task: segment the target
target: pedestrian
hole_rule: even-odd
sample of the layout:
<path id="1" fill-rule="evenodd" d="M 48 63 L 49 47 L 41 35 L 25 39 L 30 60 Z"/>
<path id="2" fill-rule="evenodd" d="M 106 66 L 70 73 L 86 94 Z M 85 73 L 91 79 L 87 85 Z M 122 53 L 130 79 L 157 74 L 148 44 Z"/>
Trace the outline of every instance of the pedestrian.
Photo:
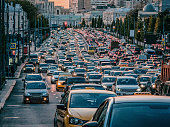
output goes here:
<path id="1" fill-rule="evenodd" d="M 12 64 L 11 69 L 12 77 L 14 77 L 15 69 L 14 71 L 14 66 Z"/>

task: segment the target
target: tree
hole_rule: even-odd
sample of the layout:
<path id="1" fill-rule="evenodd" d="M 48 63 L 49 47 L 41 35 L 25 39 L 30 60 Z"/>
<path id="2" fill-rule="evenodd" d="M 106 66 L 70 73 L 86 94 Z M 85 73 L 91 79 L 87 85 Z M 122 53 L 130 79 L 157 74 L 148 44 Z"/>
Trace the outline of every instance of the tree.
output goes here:
<path id="1" fill-rule="evenodd" d="M 85 25 L 85 21 L 84 18 L 83 18 L 81 26 L 84 27 L 85 27 L 86 23 Z"/>
<path id="2" fill-rule="evenodd" d="M 95 18 L 94 21 L 94 28 L 98 27 L 97 26 L 97 18 Z"/>
<path id="3" fill-rule="evenodd" d="M 94 28 L 94 22 L 95 24 L 94 18 L 92 18 L 92 28 Z"/>
<path id="4" fill-rule="evenodd" d="M 153 33 L 154 32 L 155 24 L 156 21 L 154 17 L 152 15 L 149 19 L 149 23 L 148 32 L 152 32 Z"/>
<path id="5" fill-rule="evenodd" d="M 156 20 L 154 31 L 156 33 L 161 33 L 161 29 L 162 23 L 160 20 L 160 17 L 157 17 Z"/>

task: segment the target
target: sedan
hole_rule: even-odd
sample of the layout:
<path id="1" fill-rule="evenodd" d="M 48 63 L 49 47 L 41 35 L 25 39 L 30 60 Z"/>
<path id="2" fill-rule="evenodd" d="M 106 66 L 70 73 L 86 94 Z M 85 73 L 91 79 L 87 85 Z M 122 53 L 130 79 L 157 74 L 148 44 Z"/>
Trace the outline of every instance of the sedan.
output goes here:
<path id="1" fill-rule="evenodd" d="M 147 95 L 143 96 L 139 95 L 135 96 L 115 97 L 106 99 L 99 107 L 93 116 L 92 120 L 84 124 L 83 127 L 167 127 L 169 126 L 170 112 L 170 99 L 169 97 L 153 96 L 152 95 L 148 96 Z"/>
<path id="2" fill-rule="evenodd" d="M 31 81 L 33 82 L 28 82 L 26 85 L 24 95 L 23 101 L 24 103 L 28 103 L 35 102 L 33 103 L 42 102 L 49 103 L 49 94 L 48 92 L 49 88 L 46 84 L 45 82 L 41 81 Z"/>
<path id="3" fill-rule="evenodd" d="M 54 126 L 57 127 L 76 127 L 81 126 L 85 123 L 91 119 L 97 108 L 106 98 L 111 97 L 115 97 L 116 95 L 114 92 L 102 90 L 71 90 L 65 94 L 60 103 L 60 104 L 57 105 L 57 107 L 54 120 Z"/>

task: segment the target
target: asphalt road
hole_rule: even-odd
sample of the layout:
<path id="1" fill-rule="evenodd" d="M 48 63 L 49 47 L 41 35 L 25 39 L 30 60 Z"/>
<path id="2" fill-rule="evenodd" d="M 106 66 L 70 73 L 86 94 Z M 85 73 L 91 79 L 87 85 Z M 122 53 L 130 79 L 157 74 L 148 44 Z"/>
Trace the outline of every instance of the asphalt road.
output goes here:
<path id="1" fill-rule="evenodd" d="M 26 74 L 24 73 L 23 72 L 18 80 L 17 79 L 16 85 L 13 90 L 3 109 L 0 114 L 0 127 L 53 127 L 53 120 L 56 108 L 56 103 L 57 105 L 60 101 L 62 92 L 56 92 L 56 88 L 55 84 L 51 84 L 50 76 L 46 76 L 46 74 L 42 74 L 46 77 L 46 80 L 48 84 L 51 88 L 49 92 L 49 97 L 50 99 L 49 104 L 40 104 L 42 103 L 36 104 L 23 104 L 23 93 L 24 95 L 23 83 L 22 78 L 24 78 Z"/>

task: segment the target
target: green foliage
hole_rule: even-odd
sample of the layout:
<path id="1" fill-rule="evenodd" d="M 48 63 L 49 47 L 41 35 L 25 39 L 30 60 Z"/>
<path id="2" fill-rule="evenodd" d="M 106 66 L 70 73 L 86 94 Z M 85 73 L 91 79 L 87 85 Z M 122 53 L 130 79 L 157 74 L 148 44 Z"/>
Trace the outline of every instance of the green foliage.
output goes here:
<path id="1" fill-rule="evenodd" d="M 81 25 L 83 27 L 85 27 L 86 26 L 84 18 L 83 19 Z"/>
<path id="2" fill-rule="evenodd" d="M 156 20 L 152 15 L 149 19 L 149 21 L 148 32 L 152 32 L 153 34 L 154 31 Z"/>

